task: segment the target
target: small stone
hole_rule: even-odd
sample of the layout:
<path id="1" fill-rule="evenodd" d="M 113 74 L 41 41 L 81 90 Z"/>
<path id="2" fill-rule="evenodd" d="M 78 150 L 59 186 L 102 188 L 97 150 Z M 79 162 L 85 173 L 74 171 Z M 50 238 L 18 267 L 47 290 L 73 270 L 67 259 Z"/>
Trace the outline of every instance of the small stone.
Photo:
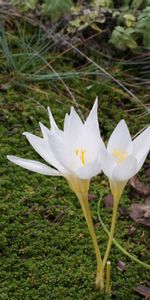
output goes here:
<path id="1" fill-rule="evenodd" d="M 104 200 L 104 204 L 106 208 L 112 208 L 113 206 L 113 196 L 110 194 L 109 194 L 105 196 L 103 202 Z"/>

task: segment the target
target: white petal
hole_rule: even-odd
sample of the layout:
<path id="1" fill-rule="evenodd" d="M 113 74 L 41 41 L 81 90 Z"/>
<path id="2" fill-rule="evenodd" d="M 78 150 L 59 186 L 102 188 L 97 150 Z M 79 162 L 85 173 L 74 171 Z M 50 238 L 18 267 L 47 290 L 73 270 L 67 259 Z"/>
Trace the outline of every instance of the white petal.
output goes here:
<path id="1" fill-rule="evenodd" d="M 67 168 L 71 170 L 73 172 L 82 167 L 82 163 L 80 157 L 75 154 L 76 148 L 77 150 L 78 148 L 79 152 L 84 150 L 85 152 L 85 164 L 89 164 L 96 160 L 99 151 L 102 146 L 104 147 L 104 145 L 100 136 L 99 126 L 97 116 L 97 100 L 96 100 L 90 113 L 89 116 L 84 124 L 82 122 L 75 110 L 72 108 L 69 116 L 66 116 L 65 121 L 65 134 L 63 150 L 59 157 L 59 161 L 60 161 L 60 157 L 63 152 L 65 153 L 63 155 L 67 156 Z"/>
<path id="2" fill-rule="evenodd" d="M 145 161 L 148 154 L 148 152 L 141 158 L 142 159 L 138 161 L 137 172 L 139 172 L 143 165 Z"/>
<path id="3" fill-rule="evenodd" d="M 94 124 L 95 122 L 94 127 L 96 123 L 96 127 L 98 125 L 99 128 L 98 121 L 97 113 L 98 107 L 98 99 L 96 96 L 96 99 L 92 108 L 90 112 L 88 117 L 87 118 L 85 122 L 85 125 L 89 125 L 90 122 L 90 124 L 94 122 Z"/>
<path id="4" fill-rule="evenodd" d="M 71 107 L 70 116 L 69 114 L 70 120 L 69 120 L 71 124 L 72 121 L 76 122 L 79 126 L 83 125 L 83 123 L 81 119 L 78 114 L 74 108 L 75 107 Z"/>
<path id="5" fill-rule="evenodd" d="M 68 112 L 65 116 L 64 123 L 64 132 L 67 130 L 69 118 Z"/>
<path id="6" fill-rule="evenodd" d="M 63 135 L 63 131 L 59 129 L 55 121 L 51 112 L 50 108 L 48 106 L 48 111 L 50 122 L 52 132 L 53 131 L 55 131 L 58 135 L 62 136 Z"/>
<path id="7" fill-rule="evenodd" d="M 100 136 L 99 131 L 99 129 L 97 132 L 96 128 L 92 130 L 88 130 L 85 128 L 82 129 L 80 133 L 76 142 L 76 145 L 74 149 L 74 154 L 75 152 L 75 148 L 80 149 L 80 150 L 83 149 L 85 150 L 85 164 L 87 164 L 91 163 L 96 160 L 98 155 L 100 155 L 101 149 L 101 148 L 103 149 L 105 147 L 103 142 Z"/>
<path id="8" fill-rule="evenodd" d="M 84 147 L 86 150 L 87 162 L 90 163 L 97 159 L 96 158 L 99 151 L 100 153 L 100 148 L 105 148 L 104 144 L 100 135 L 100 131 L 99 126 L 97 112 L 98 101 L 97 98 L 90 113 L 87 119 L 84 124 L 83 130 L 80 133 L 78 140 L 78 144 L 81 145 L 83 149 Z M 76 146 L 79 147 L 78 145 Z"/>
<path id="9" fill-rule="evenodd" d="M 99 160 L 95 161 L 92 163 L 86 165 L 77 170 L 76 171 L 75 173 L 77 177 L 79 177 L 81 179 L 89 179 L 97 175 L 101 172 L 102 168 L 102 167 L 99 161 L 97 161 Z"/>
<path id="10" fill-rule="evenodd" d="M 109 140 L 108 142 L 107 149 L 109 153 L 112 153 L 114 149 L 125 151 L 129 150 L 128 151 L 129 155 L 130 154 L 132 153 L 132 149 L 128 147 L 132 145 L 132 141 L 131 136 L 129 132 L 128 128 L 124 120 L 121 120 L 116 127 L 111 135 Z"/>
<path id="11" fill-rule="evenodd" d="M 64 169 L 64 170 L 68 170 L 71 171 L 72 165 L 71 167 L 71 162 L 70 160 L 71 154 L 68 147 L 67 146 L 62 138 L 53 132 L 51 132 L 49 140 L 50 147 L 55 154 L 55 157 L 57 161 Z M 62 172 L 65 173 L 65 171 Z"/>
<path id="12" fill-rule="evenodd" d="M 98 120 L 98 116 L 97 112 L 98 106 L 98 102 L 97 97 L 91 111 L 90 112 L 88 117 L 86 121 L 85 122 L 84 127 L 85 125 L 86 130 L 90 132 L 93 131 L 93 134 L 95 134 L 99 140 L 100 136 L 100 132 Z"/>
<path id="13" fill-rule="evenodd" d="M 77 146 L 77 141 L 78 139 L 81 134 L 83 128 L 83 124 L 80 118 L 72 106 L 71 110 L 70 115 L 65 118 L 67 118 L 65 121 L 64 128 L 65 126 L 64 137 L 64 146 L 66 150 L 64 151 L 67 151 L 65 157 L 67 154 L 67 156 L 72 156 L 73 153 L 75 153 L 75 150 Z M 70 161 L 73 159 L 70 157 Z M 80 148 L 80 145 L 79 146 Z M 69 160 L 69 157 L 68 158 Z"/>
<path id="14" fill-rule="evenodd" d="M 103 171 L 108 178 L 111 179 L 112 177 L 112 173 L 114 169 L 117 165 L 117 164 L 110 154 L 106 151 L 106 154 L 102 156 L 104 156 L 104 158 L 102 160 L 102 167 Z"/>
<path id="15" fill-rule="evenodd" d="M 39 123 L 43 137 L 43 138 L 47 140 L 48 138 L 48 136 L 50 132 L 50 130 L 40 122 Z"/>
<path id="16" fill-rule="evenodd" d="M 63 172 L 63 168 L 62 167 L 59 163 L 55 157 L 51 148 L 48 141 L 45 139 L 43 139 L 32 134 L 27 132 L 24 132 L 23 135 L 25 135 L 29 142 L 38 154 L 47 162 L 51 165 L 58 169 L 61 172 Z M 45 132 L 44 134 L 46 134 Z"/>
<path id="17" fill-rule="evenodd" d="M 64 135 L 65 133 L 65 138 L 69 140 L 70 143 L 74 143 L 75 142 L 78 135 L 79 135 L 80 131 L 83 127 L 83 124 L 80 118 L 73 107 L 72 106 L 70 114 L 67 118 L 67 124 L 65 126 L 65 130 Z"/>
<path id="18" fill-rule="evenodd" d="M 112 174 L 112 180 L 121 181 L 127 181 L 137 173 L 137 161 L 134 156 L 131 155 L 127 157 L 123 163 L 117 164 L 117 166 L 113 169 Z"/>
<path id="19" fill-rule="evenodd" d="M 7 158 L 12 162 L 22 167 L 31 171 L 46 175 L 55 176 L 61 176 L 60 172 L 52 168 L 51 168 L 44 164 L 40 162 L 38 162 L 33 160 L 25 159 L 11 155 L 8 155 Z"/>
<path id="20" fill-rule="evenodd" d="M 134 139 L 133 144 L 133 153 L 135 156 L 137 160 L 140 164 L 140 168 L 141 168 L 143 164 L 150 149 L 150 126 L 142 132 L 138 137 Z"/>
<path id="21" fill-rule="evenodd" d="M 48 112 L 50 121 L 51 129 L 54 130 L 58 130 L 58 127 L 55 121 L 51 112 L 50 108 L 48 106 Z"/>

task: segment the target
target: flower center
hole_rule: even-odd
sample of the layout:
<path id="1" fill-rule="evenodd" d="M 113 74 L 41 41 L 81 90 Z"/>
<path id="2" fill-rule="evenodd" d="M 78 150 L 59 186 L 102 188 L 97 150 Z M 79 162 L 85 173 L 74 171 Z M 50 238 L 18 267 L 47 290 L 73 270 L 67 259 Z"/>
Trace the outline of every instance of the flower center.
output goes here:
<path id="1" fill-rule="evenodd" d="M 86 150 L 84 149 L 82 149 L 76 148 L 75 151 L 76 156 L 78 156 L 83 166 L 84 164 L 85 166 L 85 154 Z"/>
<path id="2" fill-rule="evenodd" d="M 123 151 L 119 149 L 114 148 L 112 153 L 114 157 L 115 157 L 118 164 L 123 162 L 128 156 L 128 152 L 127 151 Z"/>

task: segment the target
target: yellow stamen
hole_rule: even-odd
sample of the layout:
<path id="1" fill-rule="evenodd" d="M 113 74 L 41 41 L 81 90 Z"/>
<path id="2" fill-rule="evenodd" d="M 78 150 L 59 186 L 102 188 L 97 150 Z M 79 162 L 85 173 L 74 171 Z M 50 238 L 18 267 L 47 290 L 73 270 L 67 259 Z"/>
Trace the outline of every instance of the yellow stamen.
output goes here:
<path id="1" fill-rule="evenodd" d="M 75 150 L 75 154 L 80 158 L 82 165 L 85 165 L 85 154 L 86 150 L 84 149 L 79 150 L 77 147 Z"/>
<path id="2" fill-rule="evenodd" d="M 80 158 L 83 165 L 85 164 L 85 150 L 81 150 Z"/>
<path id="3" fill-rule="evenodd" d="M 76 148 L 75 153 L 78 157 L 79 154 L 79 150 L 80 149 Z"/>
<path id="4" fill-rule="evenodd" d="M 117 158 L 117 163 L 121 163 L 128 157 L 128 153 L 129 152 L 125 151 L 118 149 L 114 148 L 112 153 L 115 158 Z"/>

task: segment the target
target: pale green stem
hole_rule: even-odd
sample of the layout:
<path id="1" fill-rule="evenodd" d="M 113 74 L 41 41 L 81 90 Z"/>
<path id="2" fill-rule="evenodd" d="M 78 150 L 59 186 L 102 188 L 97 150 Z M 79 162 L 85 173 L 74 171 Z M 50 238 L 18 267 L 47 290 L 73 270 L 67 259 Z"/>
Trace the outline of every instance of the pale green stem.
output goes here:
<path id="1" fill-rule="evenodd" d="M 118 197 L 114 197 L 114 202 L 113 211 L 112 220 L 110 233 L 108 242 L 106 250 L 103 261 L 103 268 L 105 268 L 106 263 L 108 259 L 112 244 L 114 235 L 116 222 L 117 215 L 118 203 L 119 205 Z"/>
<path id="2" fill-rule="evenodd" d="M 106 268 L 106 293 L 109 297 L 111 294 L 111 290 L 110 275 L 110 269 L 111 265 L 110 261 L 107 261 Z"/>
<path id="3" fill-rule="evenodd" d="M 118 206 L 121 195 L 126 184 L 125 180 L 124 182 L 111 181 L 110 179 L 110 186 L 113 196 L 114 200 L 113 209 L 112 221 L 111 226 L 109 238 L 106 250 L 103 261 L 103 268 L 105 268 L 106 263 L 108 259 L 112 244 L 114 235 L 116 222 Z"/>
<path id="4" fill-rule="evenodd" d="M 79 199 L 84 215 L 87 223 L 88 227 L 93 243 L 96 256 L 97 264 L 97 271 L 96 284 L 96 288 L 102 290 L 104 287 L 104 282 L 103 269 L 103 265 L 101 256 L 96 236 L 92 219 L 90 208 L 89 209 L 88 194 L 86 193 L 78 193 L 77 195 Z"/>

